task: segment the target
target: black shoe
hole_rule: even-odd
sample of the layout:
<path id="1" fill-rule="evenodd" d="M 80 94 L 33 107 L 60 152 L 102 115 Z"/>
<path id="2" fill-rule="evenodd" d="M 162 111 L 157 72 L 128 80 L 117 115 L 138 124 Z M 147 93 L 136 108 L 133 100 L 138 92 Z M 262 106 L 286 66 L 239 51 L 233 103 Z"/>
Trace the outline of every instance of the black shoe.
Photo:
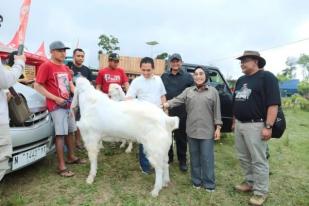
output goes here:
<path id="1" fill-rule="evenodd" d="M 185 172 L 187 172 L 188 168 L 186 164 L 184 163 L 180 163 L 179 166 L 180 171 Z"/>

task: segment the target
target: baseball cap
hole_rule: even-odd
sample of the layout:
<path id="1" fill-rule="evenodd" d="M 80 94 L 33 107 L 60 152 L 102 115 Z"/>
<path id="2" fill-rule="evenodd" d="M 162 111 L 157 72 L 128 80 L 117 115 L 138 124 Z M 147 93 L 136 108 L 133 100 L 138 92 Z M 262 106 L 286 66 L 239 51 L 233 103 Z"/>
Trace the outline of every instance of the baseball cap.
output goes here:
<path id="1" fill-rule="evenodd" d="M 71 49 L 69 47 L 65 46 L 63 42 L 59 41 L 55 41 L 53 42 L 49 45 L 50 51 L 54 50 L 63 49 Z"/>
<path id="2" fill-rule="evenodd" d="M 109 53 L 108 59 L 111 60 L 116 60 L 117 61 L 118 59 L 118 62 L 120 58 L 118 54 L 116 53 L 111 53 L 110 55 Z"/>
<path id="3" fill-rule="evenodd" d="M 175 59 L 182 61 L 182 58 L 180 54 L 176 53 L 175 53 L 171 55 L 169 59 L 169 61 L 171 61 Z"/>

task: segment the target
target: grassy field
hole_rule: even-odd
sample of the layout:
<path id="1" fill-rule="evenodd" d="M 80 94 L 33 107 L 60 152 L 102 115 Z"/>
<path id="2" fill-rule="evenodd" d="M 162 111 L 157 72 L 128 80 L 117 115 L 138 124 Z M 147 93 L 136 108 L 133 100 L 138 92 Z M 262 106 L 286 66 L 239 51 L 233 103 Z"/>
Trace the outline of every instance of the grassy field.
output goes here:
<path id="1" fill-rule="evenodd" d="M 69 167 L 77 174 L 72 178 L 62 178 L 55 173 L 56 164 L 54 155 L 48 157 L 34 165 L 6 176 L 0 184 L 0 205 L 79 205 L 83 206 L 94 205 L 177 205 L 208 205 L 213 206 L 218 205 L 229 206 L 246 205 L 251 194 L 239 194 L 233 190 L 233 185 L 242 181 L 242 177 L 238 161 L 235 157 L 232 135 L 228 135 L 216 144 L 215 152 L 216 158 L 216 175 L 217 187 L 215 193 L 207 193 L 206 191 L 193 189 L 190 182 L 189 173 L 179 173 L 177 161 L 170 166 L 171 184 L 162 190 L 158 198 L 152 198 L 149 193 L 154 183 L 154 175 L 143 175 L 139 170 L 136 147 L 130 155 L 119 149 L 112 151 L 102 151 L 99 157 L 99 169 L 94 184 L 90 186 L 85 183 L 85 179 L 88 173 L 89 165 L 75 165 Z M 265 205 L 284 206 L 309 206 L 309 112 L 293 111 L 286 112 L 288 128 L 283 139 L 270 141 L 270 147 L 271 155 L 270 160 L 271 176 L 270 195 Z M 79 153 L 85 157 L 85 153 Z"/>

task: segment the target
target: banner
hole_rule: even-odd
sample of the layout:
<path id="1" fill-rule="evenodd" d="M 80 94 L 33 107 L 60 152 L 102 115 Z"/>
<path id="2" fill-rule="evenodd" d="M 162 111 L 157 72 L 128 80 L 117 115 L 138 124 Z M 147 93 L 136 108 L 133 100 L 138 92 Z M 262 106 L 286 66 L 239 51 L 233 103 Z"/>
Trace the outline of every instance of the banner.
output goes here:
<path id="1" fill-rule="evenodd" d="M 25 40 L 25 35 L 28 22 L 29 13 L 30 9 L 31 0 L 23 0 L 23 3 L 20 12 L 20 17 L 19 21 L 20 21 L 19 27 L 13 38 L 8 45 L 9 47 L 17 49 L 19 44 L 23 44 Z"/>

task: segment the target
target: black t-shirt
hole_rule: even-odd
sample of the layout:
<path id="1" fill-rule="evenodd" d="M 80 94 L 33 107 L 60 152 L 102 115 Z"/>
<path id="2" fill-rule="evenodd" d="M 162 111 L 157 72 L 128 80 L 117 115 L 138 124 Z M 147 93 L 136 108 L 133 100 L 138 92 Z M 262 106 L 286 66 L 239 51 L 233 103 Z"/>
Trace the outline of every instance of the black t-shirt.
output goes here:
<path id="1" fill-rule="evenodd" d="M 83 65 L 80 67 L 78 67 L 74 64 L 72 64 L 71 68 L 74 73 L 73 79 L 74 79 L 79 75 L 81 75 L 86 78 L 90 81 L 94 80 L 93 79 L 91 71 L 89 68 Z"/>
<path id="2" fill-rule="evenodd" d="M 234 96 L 233 100 L 234 104 L 233 110 L 235 118 L 241 121 L 248 121 L 254 119 L 259 119 L 261 118 L 266 119 L 267 108 L 272 105 L 280 105 L 281 103 L 279 87 L 277 79 L 273 74 L 267 71 L 260 70 L 254 74 L 249 76 L 245 75 L 239 78 L 236 83 Z"/>
<path id="3" fill-rule="evenodd" d="M 170 70 L 169 70 L 162 74 L 161 78 L 165 87 L 166 91 L 166 96 L 167 100 L 169 100 L 177 96 L 183 92 L 186 88 L 192 86 L 194 83 L 192 75 L 180 69 L 178 73 L 175 75 L 172 74 Z M 176 107 L 169 110 L 171 116 L 177 116 L 181 118 L 186 118 L 185 104 L 180 106 Z"/>

